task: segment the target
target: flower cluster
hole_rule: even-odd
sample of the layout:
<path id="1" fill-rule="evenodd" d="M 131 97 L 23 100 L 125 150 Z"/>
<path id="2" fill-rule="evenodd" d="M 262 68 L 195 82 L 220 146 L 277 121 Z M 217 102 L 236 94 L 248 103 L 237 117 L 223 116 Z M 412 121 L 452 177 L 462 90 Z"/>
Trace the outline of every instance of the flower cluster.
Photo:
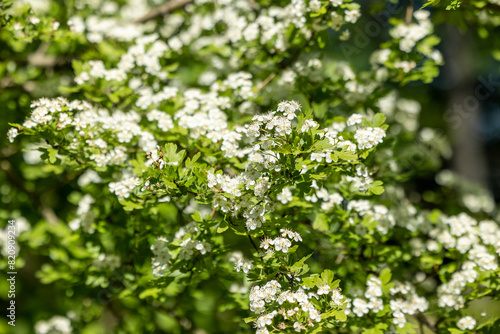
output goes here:
<path id="1" fill-rule="evenodd" d="M 388 208 L 382 205 L 373 205 L 367 200 L 353 200 L 348 203 L 347 209 L 355 212 L 362 218 L 368 217 L 372 219 L 377 222 L 376 227 L 377 231 L 382 234 L 387 234 L 391 228 L 396 225 L 393 215 L 389 212 Z"/>
<path id="2" fill-rule="evenodd" d="M 247 275 L 252 268 L 253 270 L 253 265 L 252 261 L 244 259 L 243 254 L 240 252 L 234 252 L 230 254 L 229 260 L 234 263 L 234 267 L 237 272 L 243 271 Z"/>
<path id="3" fill-rule="evenodd" d="M 274 280 L 268 282 L 261 287 L 257 285 L 252 288 L 250 292 L 250 310 L 259 316 L 255 322 L 257 329 L 256 334 L 268 334 L 269 331 L 267 327 L 276 322 L 279 329 L 283 330 L 289 327 L 293 327 L 295 331 L 300 332 L 308 327 L 314 326 L 314 322 L 321 322 L 321 314 L 310 300 L 315 295 L 312 293 L 306 293 L 304 289 L 299 287 L 297 291 L 287 290 L 282 290 L 280 283 Z M 305 322 L 300 320 L 305 318 Z M 269 313 L 262 314 L 267 311 Z"/>
<path id="4" fill-rule="evenodd" d="M 155 242 L 150 248 L 153 253 L 154 257 L 152 259 L 152 263 L 153 273 L 155 277 L 160 277 L 164 276 L 166 268 L 168 268 L 168 264 L 171 257 L 168 247 L 169 243 L 165 237 L 158 237 Z"/>
<path id="5" fill-rule="evenodd" d="M 357 130 L 354 136 L 358 144 L 358 147 L 360 150 L 369 149 L 376 146 L 378 144 L 383 142 L 383 138 L 387 135 L 383 129 L 377 127 L 377 128 L 368 127 L 366 128 L 362 128 Z"/>
<path id="6" fill-rule="evenodd" d="M 475 328 L 476 324 L 476 320 L 470 316 L 466 316 L 458 320 L 457 325 L 459 329 L 464 331 L 467 330 L 472 330 Z"/>
<path id="7" fill-rule="evenodd" d="M 71 322 L 68 318 L 61 316 L 53 316 L 50 320 L 46 321 L 38 321 L 35 326 L 35 330 L 36 334 L 47 334 L 52 333 L 65 334 L 69 334 L 73 333 L 73 328 L 72 330 Z"/>
<path id="8" fill-rule="evenodd" d="M 76 212 L 77 216 L 67 224 L 71 229 L 75 231 L 80 228 L 84 231 L 91 234 L 95 232 L 94 224 L 95 218 L 95 213 L 91 210 L 91 206 L 96 200 L 89 194 L 85 194 L 82 198 L 78 203 L 78 207 Z"/>
<path id="9" fill-rule="evenodd" d="M 393 286 L 389 291 L 390 300 L 389 301 L 389 307 L 392 312 L 392 322 L 397 326 L 402 328 L 407 321 L 405 315 L 413 315 L 417 312 L 423 312 L 427 310 L 429 305 L 426 299 L 417 295 L 413 286 L 409 282 L 404 283 L 394 282 Z M 382 290 L 382 282 L 378 277 L 371 276 L 366 283 L 366 289 L 364 295 L 365 298 L 357 297 L 352 300 L 348 298 L 348 304 L 351 306 L 346 310 L 346 314 L 350 314 L 350 311 L 358 317 L 362 317 L 370 312 L 377 313 L 383 310 L 386 304 L 384 304 L 385 296 Z"/>
<path id="10" fill-rule="evenodd" d="M 277 237 L 273 239 L 269 238 L 266 238 L 261 241 L 260 247 L 269 252 L 273 250 L 276 251 L 280 251 L 284 253 L 287 253 L 292 244 L 292 241 L 298 242 L 302 241 L 300 234 L 294 231 L 287 229 L 280 229 L 281 236 Z"/>
<path id="11" fill-rule="evenodd" d="M 124 177 L 121 181 L 113 182 L 109 183 L 109 188 L 110 192 L 116 194 L 119 199 L 123 199 L 129 197 L 131 193 L 140 183 L 138 178 L 134 176 L 129 176 L 131 177 Z"/>
<path id="12" fill-rule="evenodd" d="M 290 134 L 292 130 L 292 120 L 297 117 L 295 111 L 300 111 L 301 106 L 296 101 L 286 101 L 279 104 L 278 105 L 277 111 L 271 111 L 265 115 L 257 115 L 253 117 L 253 121 L 250 125 L 246 125 L 246 132 L 247 136 L 257 138 L 261 136 L 261 132 L 264 132 L 264 139 L 268 136 L 269 131 L 271 131 L 272 135 L 279 136 L 285 136 Z"/>
<path id="13" fill-rule="evenodd" d="M 101 269 L 106 269 L 113 270 L 119 267 L 120 267 L 121 261 L 120 257 L 118 255 L 112 254 L 105 254 L 101 253 L 98 257 L 93 263 L 94 266 L 98 269 L 103 270 Z"/>

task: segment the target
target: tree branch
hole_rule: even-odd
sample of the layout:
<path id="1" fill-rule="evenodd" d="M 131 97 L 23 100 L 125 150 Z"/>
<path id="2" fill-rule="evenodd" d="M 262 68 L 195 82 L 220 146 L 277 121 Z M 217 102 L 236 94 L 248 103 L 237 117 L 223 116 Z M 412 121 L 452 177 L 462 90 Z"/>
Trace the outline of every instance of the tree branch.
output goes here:
<path id="1" fill-rule="evenodd" d="M 273 72 L 260 84 L 255 93 L 257 94 L 258 93 L 277 75 L 276 72 Z"/>
<path id="2" fill-rule="evenodd" d="M 408 26 L 410 24 L 412 20 L 413 10 L 413 0 L 408 0 L 407 4 L 406 13 L 405 22 Z"/>
<path id="3" fill-rule="evenodd" d="M 183 7 L 188 4 L 192 2 L 194 0 L 174 0 L 166 3 L 154 9 L 148 13 L 144 16 L 136 20 L 135 23 L 143 23 L 150 20 L 169 13 L 170 12 Z"/>

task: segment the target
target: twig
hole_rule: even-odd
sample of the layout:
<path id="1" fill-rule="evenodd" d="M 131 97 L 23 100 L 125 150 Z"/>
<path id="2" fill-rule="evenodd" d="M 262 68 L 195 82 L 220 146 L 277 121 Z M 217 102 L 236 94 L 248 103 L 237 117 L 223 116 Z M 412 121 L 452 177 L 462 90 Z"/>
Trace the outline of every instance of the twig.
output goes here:
<path id="1" fill-rule="evenodd" d="M 57 61 L 56 57 L 45 54 L 49 46 L 49 44 L 45 42 L 42 42 L 36 51 L 28 56 L 28 63 L 31 65 L 38 67 L 53 67 L 57 62 Z"/>
<path id="2" fill-rule="evenodd" d="M 44 41 L 33 54 L 28 55 L 27 60 L 28 64 L 38 67 L 47 68 L 53 68 L 59 66 L 64 66 L 72 61 L 73 57 L 69 56 L 65 57 L 54 57 L 56 56 L 46 54 L 50 43 Z"/>
<path id="3" fill-rule="evenodd" d="M 307 48 L 312 41 L 314 36 L 313 36 L 307 40 L 299 49 L 297 49 L 291 57 L 283 59 L 278 65 L 279 70 L 284 70 L 288 68 L 293 65 L 305 48 Z M 272 81 L 277 74 L 276 72 L 273 72 L 262 82 L 256 90 L 255 93 L 259 93 L 264 87 Z"/>
<path id="4" fill-rule="evenodd" d="M 253 239 L 250 235 L 247 227 L 245 227 L 246 233 L 250 241 L 257 252 L 258 254 L 259 252 L 259 250 L 255 243 Z"/>
<path id="5" fill-rule="evenodd" d="M 134 22 L 139 23 L 143 23 L 150 20 L 169 13 L 170 12 L 183 7 L 188 4 L 192 2 L 194 0 L 174 0 L 166 3 L 152 10 L 148 13 Z"/>
<path id="6" fill-rule="evenodd" d="M 252 237 L 248 234 L 247 235 L 253 246 L 256 250 L 259 254 L 259 250 L 254 241 Z"/>
<path id="7" fill-rule="evenodd" d="M 406 13 L 405 22 L 408 26 L 410 24 L 412 20 L 413 10 L 413 0 L 408 0 L 407 4 Z"/>
<path id="8" fill-rule="evenodd" d="M 259 7 L 256 2 L 255 0 L 249 0 L 250 6 L 254 9 L 258 9 Z"/>
<path id="9" fill-rule="evenodd" d="M 276 72 L 273 72 L 260 84 L 255 93 L 257 94 L 258 93 L 269 83 L 271 82 L 273 78 L 277 75 Z"/>
<path id="10" fill-rule="evenodd" d="M 437 326 L 432 324 L 422 313 L 418 313 L 416 316 L 417 319 L 420 324 L 425 324 L 428 328 L 434 332 L 437 332 Z"/>

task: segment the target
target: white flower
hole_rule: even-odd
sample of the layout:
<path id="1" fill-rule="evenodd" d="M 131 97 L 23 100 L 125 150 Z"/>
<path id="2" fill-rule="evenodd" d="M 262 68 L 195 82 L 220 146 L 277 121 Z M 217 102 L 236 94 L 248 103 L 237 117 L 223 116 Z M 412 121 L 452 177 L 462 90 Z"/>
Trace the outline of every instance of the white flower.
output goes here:
<path id="1" fill-rule="evenodd" d="M 328 294 L 331 288 L 329 288 L 331 287 L 327 284 L 324 285 L 319 287 L 318 288 L 317 294 L 319 295 Z"/>
<path id="2" fill-rule="evenodd" d="M 276 251 L 282 251 L 283 253 L 287 253 L 289 248 L 291 245 L 291 241 L 285 238 L 279 237 L 275 239 L 274 239 L 273 243 Z"/>
<path id="3" fill-rule="evenodd" d="M 476 324 L 476 320 L 470 316 L 466 316 L 457 321 L 457 325 L 460 330 L 472 330 L 475 328 Z"/>
<path id="4" fill-rule="evenodd" d="M 306 119 L 301 129 L 301 132 L 305 132 L 309 131 L 309 129 L 313 128 L 319 125 L 318 124 L 318 123 L 311 119 Z"/>
<path id="5" fill-rule="evenodd" d="M 359 10 L 346 10 L 345 13 L 345 20 L 346 22 L 355 23 L 361 15 Z"/>
<path id="6" fill-rule="evenodd" d="M 18 136 L 18 129 L 14 128 L 10 128 L 7 133 L 7 135 L 9 142 L 13 143 L 15 138 Z"/>
<path id="7" fill-rule="evenodd" d="M 35 330 L 36 334 L 47 334 L 52 333 L 65 334 L 69 334 L 73 332 L 72 326 L 71 325 L 71 321 L 67 318 L 60 316 L 54 316 L 48 321 L 41 321 L 37 322 L 35 326 Z"/>
<path id="8" fill-rule="evenodd" d="M 309 9 L 314 12 L 319 11 L 321 8 L 321 2 L 318 0 L 311 0 L 309 3 Z"/>
<path id="9" fill-rule="evenodd" d="M 348 126 L 351 126 L 356 124 L 360 124 L 362 122 L 363 116 L 362 116 L 359 114 L 354 114 L 350 116 L 346 123 L 347 123 Z"/>
<path id="10" fill-rule="evenodd" d="M 369 307 L 368 303 L 364 300 L 360 298 L 355 298 L 352 303 L 353 306 L 352 311 L 359 317 L 361 317 L 369 312 Z"/>
<path id="11" fill-rule="evenodd" d="M 289 187 L 284 187 L 286 188 L 283 188 L 281 193 L 277 195 L 276 199 L 282 203 L 282 204 L 286 204 L 293 200 L 293 196 L 291 191 Z"/>
<path id="12" fill-rule="evenodd" d="M 377 128 L 368 127 L 366 128 L 358 129 L 355 134 L 355 138 L 358 143 L 358 149 L 368 149 L 373 147 L 378 144 L 383 142 L 383 138 L 387 135 L 383 129 L 376 127 Z"/>
<path id="13" fill-rule="evenodd" d="M 294 330 L 297 332 L 301 332 L 301 331 L 306 329 L 306 328 L 303 324 L 299 322 L 295 322 L 293 326 L 294 326 Z"/>

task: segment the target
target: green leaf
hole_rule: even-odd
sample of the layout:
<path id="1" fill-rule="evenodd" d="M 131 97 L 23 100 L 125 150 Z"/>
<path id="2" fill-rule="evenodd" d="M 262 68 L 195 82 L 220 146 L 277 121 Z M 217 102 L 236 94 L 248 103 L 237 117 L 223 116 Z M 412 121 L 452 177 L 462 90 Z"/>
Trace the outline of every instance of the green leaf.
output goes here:
<path id="1" fill-rule="evenodd" d="M 185 164 L 186 168 L 192 168 L 194 167 L 196 162 L 199 158 L 201 154 L 201 152 L 199 152 L 196 154 L 191 158 L 187 158 Z"/>
<path id="2" fill-rule="evenodd" d="M 159 291 L 160 293 L 160 289 L 158 288 L 151 288 L 143 291 L 139 294 L 139 298 L 142 299 L 144 299 L 148 297 L 152 297 L 156 299 L 158 296 Z"/>
<path id="3" fill-rule="evenodd" d="M 167 143 L 165 146 L 165 156 L 167 160 L 167 162 L 173 163 L 175 165 L 179 165 L 182 161 L 183 160 L 185 155 L 186 155 L 186 151 L 184 150 L 177 152 L 177 145 L 173 143 Z"/>
<path id="4" fill-rule="evenodd" d="M 312 253 L 306 256 L 305 256 L 298 261 L 293 265 L 290 267 L 290 271 L 294 272 L 298 272 L 301 271 L 301 270 L 305 264 L 305 261 L 311 257 L 314 253 Z"/>
<path id="5" fill-rule="evenodd" d="M 326 269 L 321 274 L 321 279 L 324 285 L 325 284 L 331 285 L 333 281 L 334 277 L 334 275 L 333 271 Z"/>
<path id="6" fill-rule="evenodd" d="M 319 214 L 316 214 L 312 227 L 317 230 L 322 232 L 326 232 L 329 230 L 329 226 L 328 221 L 326 214 L 322 213 L 317 213 Z"/>
<path id="7" fill-rule="evenodd" d="M 305 113 L 300 113 L 297 117 L 297 129 L 301 129 L 306 119 L 311 119 L 313 114 L 313 110 L 312 109 L 308 109 Z"/>
<path id="8" fill-rule="evenodd" d="M 57 156 L 56 158 L 57 152 L 57 150 L 55 149 L 48 149 L 48 159 L 51 164 L 55 164 L 56 160 L 57 162 Z"/>
<path id="9" fill-rule="evenodd" d="M 384 334 L 388 327 L 388 325 L 383 323 L 379 323 L 374 327 L 368 329 L 364 329 L 362 333 L 363 334 Z"/>
<path id="10" fill-rule="evenodd" d="M 132 211 L 138 209 L 142 209 L 143 205 L 140 203 L 133 202 L 129 200 L 123 199 L 119 201 L 125 211 Z"/>
<path id="11" fill-rule="evenodd" d="M 134 174 L 135 174 L 138 176 L 142 176 L 146 170 L 146 165 L 145 167 L 144 159 L 140 157 L 139 153 L 136 160 L 131 160 L 130 163 L 132 165 Z"/>
<path id="12" fill-rule="evenodd" d="M 324 139 L 317 141 L 313 146 L 313 152 L 321 152 L 325 150 L 330 149 L 334 146 L 330 143 L 328 138 L 324 138 Z"/>
<path id="13" fill-rule="evenodd" d="M 450 333 L 451 334 L 460 334 L 465 333 L 467 332 L 454 328 L 448 328 L 448 329 Z"/>
<path id="14" fill-rule="evenodd" d="M 341 151 L 339 152 L 334 152 L 334 154 L 338 156 L 340 159 L 347 160 L 355 160 L 358 158 L 357 154 L 352 152 L 346 151 Z"/>
<path id="15" fill-rule="evenodd" d="M 343 322 L 347 321 L 347 318 L 344 311 L 337 310 L 334 315 L 337 320 L 341 322 Z"/>
<path id="16" fill-rule="evenodd" d="M 249 317 L 242 319 L 246 322 L 244 323 L 249 323 L 254 321 L 257 320 L 257 317 Z"/>
<path id="17" fill-rule="evenodd" d="M 383 193 L 384 191 L 383 182 L 378 180 L 370 184 L 369 189 L 369 190 L 372 194 L 379 195 Z"/>
<path id="18" fill-rule="evenodd" d="M 399 328 L 401 327 L 397 327 L 397 332 L 400 334 L 415 334 L 417 331 L 417 325 L 414 324 L 410 322 L 406 322 L 404 326 L 405 327 Z"/>
<path id="19" fill-rule="evenodd" d="M 379 279 L 381 280 L 383 286 L 390 282 L 391 278 L 392 278 L 392 274 L 390 269 L 388 268 L 386 268 L 382 270 L 379 275 Z"/>
<path id="20" fill-rule="evenodd" d="M 198 211 L 195 211 L 191 216 L 192 219 L 197 222 L 202 222 L 203 220 L 202 216 L 201 215 Z"/>
<path id="21" fill-rule="evenodd" d="M 316 282 L 319 277 L 317 274 L 307 277 L 303 278 L 302 281 L 304 287 L 311 288 L 317 287 Z"/>
<path id="22" fill-rule="evenodd" d="M 373 121 L 373 127 L 379 127 L 383 125 L 386 119 L 386 116 L 382 113 L 378 113 L 374 116 Z"/>
<path id="23" fill-rule="evenodd" d="M 228 229 L 229 227 L 227 223 L 225 222 L 221 222 L 217 228 L 217 233 L 222 233 Z"/>

